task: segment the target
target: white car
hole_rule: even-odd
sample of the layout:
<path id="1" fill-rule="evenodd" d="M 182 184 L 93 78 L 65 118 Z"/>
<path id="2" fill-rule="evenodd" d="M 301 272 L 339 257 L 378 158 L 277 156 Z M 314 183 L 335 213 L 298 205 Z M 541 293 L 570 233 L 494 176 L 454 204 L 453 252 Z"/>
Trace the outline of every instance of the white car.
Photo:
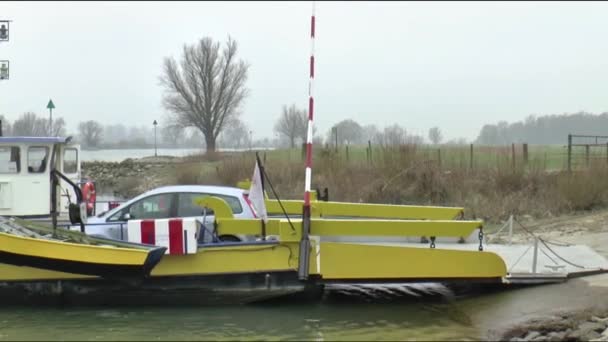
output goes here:
<path id="1" fill-rule="evenodd" d="M 150 219 L 198 217 L 209 231 L 213 230 L 214 215 L 210 209 L 205 209 L 195 204 L 195 199 L 207 196 L 215 196 L 221 198 L 227 202 L 231 208 L 235 218 L 256 218 L 255 212 L 247 198 L 246 191 L 240 188 L 217 186 L 191 185 L 181 185 L 177 186 L 167 186 L 154 189 L 140 195 L 124 203 L 117 207 L 93 217 L 88 218 L 85 228 L 86 234 L 121 240 L 127 240 L 127 221 L 131 219 Z M 222 241 L 245 241 L 254 240 L 255 236 L 240 236 L 225 235 L 218 238 Z M 75 226 L 70 229 L 79 230 L 79 226 Z"/>

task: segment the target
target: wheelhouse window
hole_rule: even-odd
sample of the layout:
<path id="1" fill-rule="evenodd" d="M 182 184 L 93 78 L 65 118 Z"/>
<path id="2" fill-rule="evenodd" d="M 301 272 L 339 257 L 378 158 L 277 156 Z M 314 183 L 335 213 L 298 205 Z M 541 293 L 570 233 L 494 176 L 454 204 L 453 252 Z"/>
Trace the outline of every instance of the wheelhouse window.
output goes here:
<path id="1" fill-rule="evenodd" d="M 64 173 L 68 174 L 72 174 L 77 173 L 78 169 L 78 150 L 74 148 L 67 148 L 64 150 L 63 163 L 63 169 Z"/>
<path id="2" fill-rule="evenodd" d="M 20 147 L 16 146 L 4 146 L 0 148 L 0 173 L 20 173 Z"/>
<path id="3" fill-rule="evenodd" d="M 49 147 L 43 146 L 33 146 L 28 148 L 28 173 L 44 173 L 46 170 L 48 162 Z"/>

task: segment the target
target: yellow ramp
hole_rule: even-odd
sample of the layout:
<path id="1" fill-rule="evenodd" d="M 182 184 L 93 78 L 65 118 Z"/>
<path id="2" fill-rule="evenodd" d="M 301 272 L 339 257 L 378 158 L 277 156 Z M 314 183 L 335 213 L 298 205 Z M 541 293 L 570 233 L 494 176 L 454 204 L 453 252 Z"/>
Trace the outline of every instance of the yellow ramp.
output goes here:
<path id="1" fill-rule="evenodd" d="M 373 245 L 327 242 L 320 242 L 320 272 L 324 280 L 362 280 L 401 279 L 405 280 L 462 279 L 482 278 L 493 279 L 505 277 L 507 273 L 506 266 L 502 258 L 492 252 L 478 251 L 470 251 L 423 248 L 413 247 Z"/>
<path id="2" fill-rule="evenodd" d="M 450 220 L 455 219 L 463 213 L 464 208 L 460 207 L 449 207 L 427 206 L 378 204 L 360 203 L 338 202 L 311 201 L 311 216 L 316 217 L 362 217 L 392 219 L 421 219 Z M 288 215 L 302 215 L 303 200 L 282 200 L 281 203 Z M 273 200 L 267 199 L 265 202 L 268 213 L 274 215 L 282 215 L 283 211 L 277 200 Z"/>

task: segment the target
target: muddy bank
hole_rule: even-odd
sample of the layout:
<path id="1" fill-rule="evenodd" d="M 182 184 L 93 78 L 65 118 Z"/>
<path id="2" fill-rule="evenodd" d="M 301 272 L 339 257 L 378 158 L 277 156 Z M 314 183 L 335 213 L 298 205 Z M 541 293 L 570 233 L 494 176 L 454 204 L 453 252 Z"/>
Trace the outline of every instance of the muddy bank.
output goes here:
<path id="1" fill-rule="evenodd" d="M 583 310 L 576 312 L 565 312 L 554 314 L 549 317 L 540 319 L 535 319 L 520 325 L 511 328 L 498 338 L 501 340 L 518 341 L 608 341 L 608 312 L 605 310 Z"/>
<path id="2" fill-rule="evenodd" d="M 586 341 L 591 340 L 608 341 L 608 274 L 571 279 L 562 284 L 540 286 L 516 291 L 519 295 L 503 294 L 494 299 L 502 303 L 489 320 L 494 322 L 491 326 L 497 326 L 495 322 L 503 320 L 509 324 L 497 324 L 502 328 L 488 332 L 489 339 L 496 340 L 527 341 Z M 521 220 L 526 229 L 543 238 L 555 241 L 589 246 L 604 257 L 608 257 L 608 210 L 595 210 L 547 219 L 535 220 L 530 218 Z M 530 244 L 532 237 L 515 224 L 514 229 L 513 244 Z M 509 316 L 518 318 L 509 322 L 508 316 L 501 317 L 501 310 L 510 312 Z M 500 301 L 503 296 L 510 300 Z"/>

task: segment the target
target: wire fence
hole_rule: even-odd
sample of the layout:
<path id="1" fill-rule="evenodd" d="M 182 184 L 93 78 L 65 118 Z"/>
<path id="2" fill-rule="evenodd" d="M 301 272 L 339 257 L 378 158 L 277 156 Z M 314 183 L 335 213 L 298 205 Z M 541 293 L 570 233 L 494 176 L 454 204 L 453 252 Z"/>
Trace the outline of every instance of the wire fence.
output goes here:
<path id="1" fill-rule="evenodd" d="M 346 163 L 365 163 L 372 164 L 383 162 L 387 159 L 399 160 L 405 163 L 409 161 L 422 161 L 434 163 L 438 166 L 449 169 L 511 168 L 516 169 L 531 168 L 549 171 L 558 171 L 582 169 L 602 163 L 608 165 L 608 142 L 595 144 L 579 142 L 573 139 L 574 143 L 559 145 L 532 145 L 525 143 L 516 143 L 500 146 L 492 146 L 471 144 L 465 145 L 425 145 L 410 144 L 389 146 L 372 144 L 362 145 L 323 146 L 314 146 L 314 160 L 321 161 L 325 158 L 334 158 Z M 264 160 L 277 160 L 304 161 L 303 149 L 297 148 L 288 148 L 271 151 L 264 151 L 260 153 Z"/>

